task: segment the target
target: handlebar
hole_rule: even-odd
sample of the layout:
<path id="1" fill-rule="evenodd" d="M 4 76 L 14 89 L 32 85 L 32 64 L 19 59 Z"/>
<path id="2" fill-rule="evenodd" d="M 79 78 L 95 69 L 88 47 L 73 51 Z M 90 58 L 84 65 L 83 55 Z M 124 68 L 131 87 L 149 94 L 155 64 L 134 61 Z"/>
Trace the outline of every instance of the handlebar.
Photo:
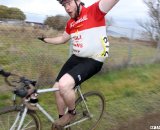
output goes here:
<path id="1" fill-rule="evenodd" d="M 26 84 L 24 85 L 28 85 L 33 84 L 31 85 L 36 86 L 36 81 L 30 80 L 24 77 L 20 77 L 20 81 L 19 82 Z"/>
<path id="2" fill-rule="evenodd" d="M 17 87 L 12 83 L 23 83 L 25 87 L 26 86 L 29 86 L 30 84 L 34 86 L 36 85 L 36 81 L 25 78 L 27 77 L 20 76 L 16 74 L 10 73 L 12 72 L 7 72 L 0 68 L 0 75 L 1 75 L 5 78 L 5 82 L 10 86 Z M 13 81 L 9 81 L 9 79 L 7 79 L 11 76 L 19 77 L 18 78 L 18 79 Z"/>
<path id="3" fill-rule="evenodd" d="M 36 85 L 36 81 L 27 79 L 26 77 L 20 76 L 16 74 L 10 73 L 12 72 L 7 72 L 2 69 L 0 69 L 0 75 L 1 75 L 5 78 L 5 82 L 10 86 L 15 87 L 14 92 L 13 90 L 14 94 L 18 95 L 18 96 L 23 98 L 24 97 L 30 96 L 30 95 L 36 91 L 35 87 Z M 16 77 L 16 79 L 9 79 L 9 77 Z M 14 84 L 15 82 L 16 84 L 16 85 Z M 20 84 L 20 88 L 19 86 Z"/>

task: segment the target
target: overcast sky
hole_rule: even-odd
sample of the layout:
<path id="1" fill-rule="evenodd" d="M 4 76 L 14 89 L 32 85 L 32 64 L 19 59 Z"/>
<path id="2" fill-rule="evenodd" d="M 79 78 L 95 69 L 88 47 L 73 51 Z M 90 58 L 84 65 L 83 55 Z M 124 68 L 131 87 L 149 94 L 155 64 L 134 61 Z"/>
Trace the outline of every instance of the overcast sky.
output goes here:
<path id="1" fill-rule="evenodd" d="M 0 0 L 0 4 L 3 5 L 5 5 L 9 7 L 16 7 L 20 9 L 27 15 L 27 19 L 26 20 L 32 21 L 43 22 L 44 19 L 48 16 L 52 16 L 58 14 L 66 15 L 64 8 L 56 1 L 58 0 Z M 116 22 L 120 24 L 121 23 L 130 22 L 134 22 L 138 19 L 145 20 L 147 17 L 147 8 L 145 4 L 144 5 L 143 0 L 120 0 L 118 4 L 108 13 L 108 16 L 112 17 L 115 21 Z M 82 0 L 86 5 L 87 6 L 91 5 L 93 3 L 98 0 Z"/>

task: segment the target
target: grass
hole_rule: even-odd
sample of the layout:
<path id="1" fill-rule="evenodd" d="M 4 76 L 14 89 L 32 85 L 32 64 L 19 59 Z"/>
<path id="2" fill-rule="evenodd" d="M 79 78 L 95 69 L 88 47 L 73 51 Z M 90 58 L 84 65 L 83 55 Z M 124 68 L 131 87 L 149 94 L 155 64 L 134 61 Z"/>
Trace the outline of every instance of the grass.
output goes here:
<path id="1" fill-rule="evenodd" d="M 150 64 L 152 65 L 148 65 L 137 67 L 130 67 L 126 69 L 118 70 L 109 72 L 109 73 L 97 75 L 90 79 L 82 85 L 82 91 L 84 92 L 92 90 L 97 90 L 103 93 L 105 97 L 106 101 L 106 107 L 104 116 L 100 126 L 99 125 L 99 130 L 110 130 L 115 127 L 116 127 L 120 124 L 132 119 L 141 117 L 142 116 L 149 113 L 160 112 L 159 110 L 160 106 L 160 83 L 159 79 L 160 69 L 160 64 Z M 49 111 L 49 113 L 53 115 L 57 118 L 56 110 L 56 106 L 54 106 L 54 100 L 53 95 L 51 92 L 50 94 L 46 94 L 39 97 L 39 99 L 41 102 L 43 107 Z M 9 96 L 5 93 L 6 94 L 1 94 L 0 99 L 1 100 L 6 101 L 8 105 L 10 102 L 9 103 L 10 96 Z M 44 125 L 48 122 L 46 119 L 42 118 Z M 0 107 L 4 106 L 6 104 L 3 102 L 1 102 Z M 49 128 L 51 124 L 48 124 L 46 129 L 50 129 Z M 42 115 L 39 116 L 42 117 Z"/>
<path id="2" fill-rule="evenodd" d="M 110 71 L 102 70 L 103 72 L 93 77 L 83 84 L 82 88 L 84 92 L 92 90 L 96 90 L 101 91 L 104 95 L 106 99 L 106 108 L 104 116 L 100 126 L 98 130 L 111 130 L 116 127 L 120 124 L 129 120 L 133 118 L 138 118 L 148 113 L 159 112 L 160 104 L 160 83 L 159 79 L 160 69 L 160 64 L 145 64 L 137 66 L 133 66 L 122 69 L 125 64 L 127 63 L 128 57 L 128 52 L 129 44 L 131 44 L 132 51 L 131 52 L 131 64 L 143 62 L 147 61 L 150 63 L 151 57 L 154 57 L 155 52 L 155 48 L 143 42 L 137 41 L 131 41 L 124 39 L 118 39 L 110 37 L 109 39 L 111 43 L 110 52 L 110 57 L 104 65 L 104 69 L 118 65 L 121 69 L 117 69 Z M 43 85 L 46 87 L 51 87 L 54 79 L 60 68 L 67 58 L 69 45 L 54 46 L 40 42 L 36 38 L 39 34 L 47 32 L 42 30 L 38 31 L 33 28 L 12 28 L 4 26 L 0 26 L 1 29 L 0 34 L 1 35 L 0 40 L 0 63 L 6 70 L 14 72 L 26 76 L 31 79 L 38 79 L 39 85 Z M 56 108 L 54 105 L 54 100 L 52 92 L 51 94 L 46 94 L 39 97 L 42 104 L 52 115 L 56 115 Z M 9 91 L 6 91 L 6 87 L 4 84 L 3 78 L 0 77 L 1 94 L 0 97 L 0 107 L 6 106 L 11 104 L 11 96 Z M 58 35 L 54 32 L 49 32 L 48 36 L 49 35 Z M 42 119 L 44 124 L 49 121 Z M 50 124 L 46 129 L 50 129 Z"/>
<path id="3" fill-rule="evenodd" d="M 103 74 L 99 76 L 96 76 L 92 79 L 86 82 L 84 88 L 90 86 L 89 89 L 95 89 L 101 91 L 105 95 L 107 107 L 106 108 L 106 113 L 105 118 L 104 118 L 102 127 L 99 129 L 104 130 L 108 130 L 108 129 L 112 130 L 113 127 L 115 127 L 120 124 L 128 121 L 129 119 L 138 118 L 146 114 L 156 112 L 160 112 L 159 110 L 160 106 L 160 82 L 158 78 L 160 73 L 160 69 L 159 71 L 160 66 L 159 64 L 156 64 L 152 65 L 147 65 L 139 67 L 133 67 L 117 71 L 113 71 L 108 73 L 109 74 Z M 94 81 L 94 86 L 93 84 Z"/>
<path id="4" fill-rule="evenodd" d="M 137 67 L 130 67 L 126 69 L 118 70 L 107 73 L 97 75 L 87 81 L 82 85 L 82 89 L 84 92 L 92 90 L 97 90 L 103 93 L 106 99 L 106 108 L 104 116 L 100 126 L 99 125 L 99 130 L 105 130 L 113 128 L 120 124 L 125 122 L 131 119 L 142 117 L 144 115 L 150 113 L 159 112 L 160 106 L 159 101 L 160 103 L 159 95 L 160 97 L 160 84 L 159 77 L 160 69 L 159 71 L 160 65 L 160 64 L 150 64 L 152 65 L 148 65 Z M 52 93 L 50 94 L 46 94 L 39 97 L 40 100 L 45 109 L 48 111 L 57 118 L 56 109 L 56 108 L 53 95 Z M 0 104 L 1 107 L 7 104 L 5 102 L 9 103 L 10 96 L 6 94 L 2 94 L 1 93 L 0 98 L 2 100 Z M 42 119 L 42 121 L 45 125 L 48 121 L 43 118 Z M 49 129 L 50 125 L 46 125 L 46 129 Z M 42 117 L 43 116 L 41 114 L 40 117 Z"/>
<path id="5" fill-rule="evenodd" d="M 102 71 L 106 72 L 106 70 L 111 70 L 124 68 L 131 65 L 136 65 L 152 63 L 156 60 L 158 60 L 158 58 L 160 55 L 159 51 L 156 55 L 156 48 L 153 47 L 149 42 L 143 41 L 133 40 L 135 41 L 129 40 L 131 39 L 115 38 L 109 37 L 110 45 L 110 56 L 108 60 L 107 58 L 107 64 L 104 65 L 104 68 L 106 68 Z"/>

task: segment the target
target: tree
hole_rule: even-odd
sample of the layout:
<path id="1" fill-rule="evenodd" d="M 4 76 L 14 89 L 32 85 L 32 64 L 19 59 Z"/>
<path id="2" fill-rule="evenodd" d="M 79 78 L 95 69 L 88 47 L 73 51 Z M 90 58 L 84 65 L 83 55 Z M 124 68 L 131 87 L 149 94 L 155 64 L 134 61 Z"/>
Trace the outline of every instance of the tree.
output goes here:
<path id="1" fill-rule="evenodd" d="M 25 20 L 26 18 L 25 14 L 19 9 L 17 8 L 9 8 L 6 6 L 0 5 L 0 18 L 3 19 L 1 18 L 8 19 L 12 19 Z"/>
<path id="2" fill-rule="evenodd" d="M 145 4 L 148 8 L 149 9 L 148 11 L 149 19 L 150 17 L 149 21 L 148 21 L 144 23 L 143 23 L 139 21 L 138 23 L 141 27 L 145 29 L 146 33 L 149 37 L 152 40 L 156 42 L 158 42 L 160 39 L 160 0 L 143 0 Z"/>
<path id="3" fill-rule="evenodd" d="M 7 18 L 8 16 L 8 12 L 7 14 L 8 7 L 1 5 L 0 6 L 0 18 Z"/>
<path id="4" fill-rule="evenodd" d="M 64 30 L 64 29 L 66 25 L 66 23 L 69 18 L 67 16 L 57 15 L 55 16 L 47 17 L 45 21 L 44 20 L 44 24 L 49 25 L 47 26 L 54 28 L 52 29 L 60 30 Z"/>
<path id="5" fill-rule="evenodd" d="M 9 17 L 10 19 L 14 19 L 25 20 L 26 18 L 26 17 L 22 11 L 20 9 L 16 8 L 9 8 L 8 11 Z"/>

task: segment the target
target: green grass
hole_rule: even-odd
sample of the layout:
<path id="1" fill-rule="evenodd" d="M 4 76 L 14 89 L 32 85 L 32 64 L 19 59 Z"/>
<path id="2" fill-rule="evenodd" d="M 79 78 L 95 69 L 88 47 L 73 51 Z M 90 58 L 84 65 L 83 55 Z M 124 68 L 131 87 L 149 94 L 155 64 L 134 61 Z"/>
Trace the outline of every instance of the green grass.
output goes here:
<path id="1" fill-rule="evenodd" d="M 130 68 L 110 72 L 105 74 L 101 74 L 97 75 L 85 82 L 82 86 L 83 93 L 84 92 L 92 90 L 97 90 L 103 93 L 105 97 L 106 101 L 106 106 L 105 113 L 103 119 L 99 128 L 99 130 L 108 130 L 112 128 L 117 126 L 119 124 L 127 121 L 134 118 L 140 117 L 146 114 L 156 112 L 160 112 L 159 110 L 160 106 L 160 83 L 159 79 L 160 69 L 160 64 L 150 64 L 152 65 L 148 65 L 137 67 L 128 67 Z M 56 116 L 57 117 L 56 111 L 56 107 L 54 105 L 54 98 L 52 92 L 51 94 L 47 94 L 40 96 L 40 100 L 45 109 L 47 109 L 51 114 Z M 1 102 L 3 100 L 0 104 L 1 107 L 5 105 L 4 101 L 9 102 L 10 96 L 7 96 L 7 94 L 1 94 L 0 98 Z M 42 118 L 43 122 L 43 123 L 48 121 Z"/>
<path id="2" fill-rule="evenodd" d="M 83 92 L 93 90 L 97 90 L 103 93 L 105 97 L 106 101 L 106 107 L 104 116 L 100 126 L 98 130 L 111 130 L 118 125 L 131 119 L 140 117 L 148 113 L 156 112 L 160 110 L 160 82 L 159 78 L 160 70 L 160 64 L 145 64 L 141 66 L 134 66 L 123 69 L 118 69 L 110 71 L 104 71 L 90 79 L 82 85 Z M 39 33 L 34 33 L 38 30 L 31 29 L 33 33 L 29 30 L 24 31 L 20 29 L 20 30 L 14 28 L 10 31 L 11 30 L 3 28 L 0 33 L 1 37 L 0 38 L 0 63 L 6 70 L 14 72 L 28 77 L 32 79 L 38 79 L 38 81 L 46 87 L 51 87 L 53 81 L 62 65 L 66 60 L 68 56 L 68 51 L 69 45 L 67 44 L 65 45 L 55 46 L 43 43 L 36 39 Z M 116 39 L 110 39 L 111 45 L 110 53 L 110 57 L 107 64 L 104 64 L 105 68 L 109 66 L 111 67 L 117 64 L 125 64 L 128 57 L 128 45 L 132 41 L 124 41 Z M 141 61 L 151 60 L 155 52 L 155 48 L 141 44 L 136 42 L 134 45 L 132 42 L 132 50 L 131 55 L 132 63 L 138 63 Z M 56 108 L 54 105 L 54 101 L 53 94 L 46 94 L 39 97 L 42 104 L 52 115 L 56 115 Z M 0 107 L 2 107 L 11 104 L 10 100 L 11 98 L 8 91 L 3 90 L 4 88 L 2 87 L 0 98 Z M 4 86 L 3 78 L 0 77 L 0 86 Z M 48 120 L 42 119 L 44 124 L 48 122 L 46 121 Z M 46 130 L 50 128 L 49 124 Z"/>
<path id="3" fill-rule="evenodd" d="M 84 92 L 92 90 L 97 90 L 103 93 L 105 97 L 106 101 L 106 107 L 104 116 L 100 126 L 99 125 L 99 130 L 110 130 L 118 125 L 131 119 L 137 118 L 149 113 L 160 112 L 160 83 L 159 79 L 160 69 L 160 64 L 150 64 L 152 65 L 148 65 L 137 67 L 129 67 L 129 68 L 110 72 L 105 74 L 101 74 L 97 75 L 85 82 L 82 86 L 82 91 Z M 49 111 L 49 113 L 53 115 L 57 118 L 56 109 L 54 98 L 52 93 L 48 94 L 42 95 L 39 98 L 44 108 Z M 3 100 L 0 104 L 1 107 L 5 105 L 4 101 L 8 102 L 10 97 L 5 94 L 1 94 L 0 99 L 1 100 Z M 46 119 L 42 118 L 44 125 L 48 122 Z M 49 128 L 51 124 L 47 125 L 48 130 Z M 42 117 L 42 115 L 39 116 Z"/>
<path id="4" fill-rule="evenodd" d="M 84 88 L 95 89 L 101 91 L 105 95 L 106 99 L 106 114 L 102 124 L 103 124 L 101 128 L 99 129 L 104 130 L 111 129 L 119 124 L 123 123 L 131 119 L 140 117 L 146 114 L 156 112 L 160 112 L 159 110 L 160 106 L 160 83 L 159 79 L 160 69 L 160 64 L 153 64 L 151 65 L 146 65 L 138 67 L 131 67 L 117 71 L 112 71 L 107 74 L 101 74 L 89 80 L 84 84 Z"/>

